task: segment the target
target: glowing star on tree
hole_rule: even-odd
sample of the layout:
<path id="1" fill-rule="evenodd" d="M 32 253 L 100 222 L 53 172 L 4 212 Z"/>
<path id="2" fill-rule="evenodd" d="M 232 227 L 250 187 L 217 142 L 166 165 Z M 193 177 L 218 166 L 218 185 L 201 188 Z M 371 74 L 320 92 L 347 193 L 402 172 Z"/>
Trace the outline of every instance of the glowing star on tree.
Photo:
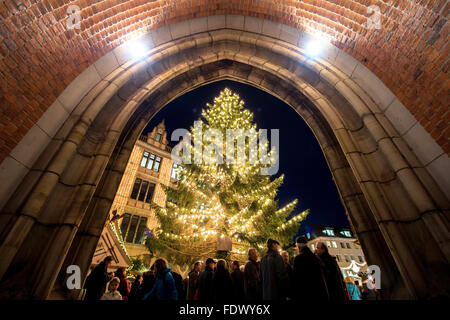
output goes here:
<path id="1" fill-rule="evenodd" d="M 232 249 L 228 258 L 245 261 L 248 249 L 253 247 L 262 253 L 267 238 L 275 238 L 283 245 L 289 245 L 309 210 L 304 211 L 296 215 L 291 215 L 297 203 L 297 199 L 280 208 L 275 198 L 285 176 L 271 180 L 270 176 L 261 174 L 261 169 L 272 165 L 275 160 L 273 149 L 268 156 L 269 161 L 261 161 L 262 157 L 258 155 L 251 162 L 233 161 L 230 157 L 243 152 L 249 160 L 250 143 L 233 145 L 236 152 L 227 152 L 225 142 L 203 139 L 203 135 L 211 129 L 221 132 L 224 137 L 228 129 L 253 132 L 255 140 L 260 137 L 251 112 L 244 108 L 244 102 L 229 89 L 225 89 L 214 100 L 214 105 L 209 104 L 202 112 L 201 126 L 191 126 L 190 136 L 203 142 L 203 148 L 194 147 L 183 150 L 195 158 L 205 160 L 204 150 L 211 142 L 217 144 L 211 153 L 205 156 L 211 161 L 196 161 L 182 164 L 177 170 L 177 174 L 180 178 L 175 189 L 163 187 L 168 199 L 165 208 L 153 205 L 159 224 L 152 232 L 154 236 L 146 242 L 153 255 L 161 256 L 178 265 L 186 264 L 216 256 L 222 244 L 221 238 L 231 242 Z M 218 162 L 213 160 L 216 156 L 217 150 L 225 157 L 224 161 Z M 232 139 L 243 138 L 238 135 Z"/>

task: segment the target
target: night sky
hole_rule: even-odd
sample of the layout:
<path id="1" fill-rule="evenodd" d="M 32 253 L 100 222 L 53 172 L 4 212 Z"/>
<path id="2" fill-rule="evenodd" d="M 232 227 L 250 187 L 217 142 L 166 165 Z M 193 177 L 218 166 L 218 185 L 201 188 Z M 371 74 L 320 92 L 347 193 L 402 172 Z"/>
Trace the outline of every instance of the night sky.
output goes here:
<path id="1" fill-rule="evenodd" d="M 169 141 L 173 130 L 179 128 L 189 129 L 193 122 L 199 118 L 202 110 L 208 102 L 212 104 L 214 98 L 226 87 L 237 93 L 244 102 L 244 107 L 252 111 L 258 128 L 271 129 L 279 129 L 280 141 L 280 148 L 279 153 L 280 165 L 277 177 L 281 174 L 285 175 L 284 182 L 280 189 L 277 197 L 280 205 L 284 205 L 296 198 L 300 199 L 294 213 L 303 211 L 308 208 L 312 211 L 299 229 L 303 231 L 313 224 L 348 227 L 349 225 L 334 182 L 320 147 L 311 130 L 299 115 L 290 107 L 280 100 L 265 92 L 251 86 L 227 80 L 217 82 L 201 87 L 183 95 L 170 103 L 159 112 L 150 122 L 144 132 L 149 131 L 165 118 Z M 177 142 L 171 142 L 174 146 Z"/>

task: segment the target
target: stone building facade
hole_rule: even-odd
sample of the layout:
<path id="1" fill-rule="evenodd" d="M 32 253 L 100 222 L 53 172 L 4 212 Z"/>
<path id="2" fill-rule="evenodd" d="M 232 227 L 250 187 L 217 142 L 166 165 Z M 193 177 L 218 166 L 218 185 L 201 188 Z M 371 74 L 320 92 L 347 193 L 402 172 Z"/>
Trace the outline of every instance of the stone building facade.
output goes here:
<path id="1" fill-rule="evenodd" d="M 335 256 L 344 278 L 348 276 L 355 280 L 361 280 L 359 273 L 367 271 L 367 262 L 361 247 L 350 228 L 343 228 L 327 226 L 315 225 L 305 234 L 308 240 L 307 244 L 313 252 L 314 251 L 318 242 L 323 242 L 328 248 L 330 255 Z"/>
<path id="2" fill-rule="evenodd" d="M 144 243 L 149 231 L 154 229 L 157 225 L 157 221 L 151 208 L 151 202 L 161 206 L 165 206 L 166 196 L 161 185 L 173 187 L 176 181 L 173 161 L 171 159 L 171 147 L 168 142 L 164 121 L 159 124 L 150 132 L 146 135 L 141 135 L 134 147 L 130 157 L 123 176 L 111 207 L 110 215 L 119 217 L 118 224 L 128 255 L 132 258 L 138 257 L 147 259 L 149 252 Z"/>
<path id="3" fill-rule="evenodd" d="M 104 229 L 100 238 L 93 256 L 91 266 L 93 267 L 97 265 L 103 261 L 107 256 L 111 256 L 113 258 L 112 263 L 108 271 L 111 272 L 116 270 L 120 267 L 128 268 L 131 264 L 131 260 L 127 254 L 126 250 L 122 245 L 113 225 L 107 224 Z"/>

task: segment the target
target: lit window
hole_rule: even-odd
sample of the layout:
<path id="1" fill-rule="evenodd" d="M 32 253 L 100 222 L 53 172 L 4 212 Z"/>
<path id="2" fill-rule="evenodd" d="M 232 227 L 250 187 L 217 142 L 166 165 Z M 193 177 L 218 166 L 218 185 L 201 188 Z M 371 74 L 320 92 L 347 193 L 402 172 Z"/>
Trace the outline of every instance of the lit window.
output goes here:
<path id="1" fill-rule="evenodd" d="M 151 170 L 153 167 L 155 156 L 154 154 L 150 154 L 150 156 L 149 160 L 147 164 L 147 169 Z"/>
<path id="2" fill-rule="evenodd" d="M 178 180 L 180 180 L 180 171 L 182 167 L 182 166 L 175 163 L 173 165 L 172 171 L 171 178 Z"/>
<path id="3" fill-rule="evenodd" d="M 155 163 L 153 169 L 156 172 L 160 171 L 159 170 L 161 159 L 160 157 L 156 157 Z"/>
<path id="4" fill-rule="evenodd" d="M 341 231 L 340 233 L 345 236 L 347 237 L 351 237 L 351 232 L 347 230 L 343 230 L 345 231 Z"/>
<path id="5" fill-rule="evenodd" d="M 337 245 L 335 241 L 332 241 L 332 244 L 333 248 L 337 248 Z"/>
<path id="6" fill-rule="evenodd" d="M 144 152 L 141 162 L 140 166 L 143 167 L 145 167 L 149 156 L 149 153 L 145 151 Z"/>
<path id="7" fill-rule="evenodd" d="M 159 133 L 157 133 L 155 137 L 155 139 L 158 143 L 159 142 L 161 138 L 161 134 Z"/>
<path id="8" fill-rule="evenodd" d="M 311 248 L 313 252 L 315 249 L 315 248 L 314 244 L 311 244 Z"/>
<path id="9" fill-rule="evenodd" d="M 330 241 L 326 241 L 328 249 L 329 248 L 331 248 L 331 244 Z"/>
<path id="10" fill-rule="evenodd" d="M 329 236 L 333 236 L 335 235 L 333 230 L 331 229 L 324 229 L 322 232 L 327 235 Z"/>
<path id="11" fill-rule="evenodd" d="M 159 171 L 160 164 L 161 160 L 161 157 L 156 156 L 153 154 L 148 153 L 150 152 L 145 151 L 143 157 L 141 161 L 141 167 L 145 167 L 150 170 L 153 170 L 157 172 Z"/>

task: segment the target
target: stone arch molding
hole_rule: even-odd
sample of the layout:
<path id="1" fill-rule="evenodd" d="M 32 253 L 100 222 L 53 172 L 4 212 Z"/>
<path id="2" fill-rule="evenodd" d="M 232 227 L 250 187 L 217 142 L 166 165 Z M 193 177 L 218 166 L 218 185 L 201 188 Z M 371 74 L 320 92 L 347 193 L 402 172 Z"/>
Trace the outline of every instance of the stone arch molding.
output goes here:
<path id="1" fill-rule="evenodd" d="M 120 47 L 101 58 L 71 83 L 1 165 L 8 189 L 1 194 L 3 209 L 0 218 L 0 254 L 4 257 L 0 264 L 0 295 L 7 291 L 21 295 L 12 288 L 20 281 L 28 281 L 26 297 L 45 298 L 62 293 L 61 284 L 65 265 L 77 263 L 85 273 L 134 143 L 145 125 L 158 110 L 178 96 L 198 86 L 221 79 L 231 79 L 251 84 L 280 98 L 294 108 L 311 127 L 322 148 L 352 226 L 359 238 L 369 262 L 380 265 L 385 272 L 382 278 L 387 297 L 428 297 L 433 292 L 443 292 L 447 286 L 449 187 L 444 175 L 449 158 L 391 92 L 367 69 L 345 53 L 330 45 L 321 57 L 309 60 L 302 49 L 311 37 L 298 30 L 266 20 L 241 16 L 223 15 L 195 19 L 157 29 L 143 36 L 142 40 L 151 45 L 150 55 L 143 61 L 130 60 L 124 47 Z"/>

